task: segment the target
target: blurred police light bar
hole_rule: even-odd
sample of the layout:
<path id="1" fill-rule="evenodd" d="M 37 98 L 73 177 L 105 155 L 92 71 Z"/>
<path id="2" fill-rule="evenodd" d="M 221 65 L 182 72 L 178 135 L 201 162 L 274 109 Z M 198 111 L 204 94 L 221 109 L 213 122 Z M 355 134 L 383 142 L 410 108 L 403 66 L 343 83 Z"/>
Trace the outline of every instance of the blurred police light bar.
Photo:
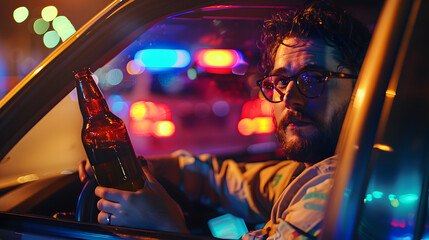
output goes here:
<path id="1" fill-rule="evenodd" d="M 196 57 L 196 62 L 198 66 L 202 68 L 206 71 L 211 73 L 226 74 L 230 74 L 233 68 L 239 65 L 244 62 L 244 58 L 242 53 L 240 51 L 232 49 L 202 49 L 197 52 Z"/>
<path id="2" fill-rule="evenodd" d="M 188 50 L 181 49 L 145 49 L 137 52 L 134 58 L 135 62 L 139 65 L 153 71 L 159 71 L 166 70 L 174 68 L 184 68 L 190 65 L 191 60 L 191 56 Z"/>

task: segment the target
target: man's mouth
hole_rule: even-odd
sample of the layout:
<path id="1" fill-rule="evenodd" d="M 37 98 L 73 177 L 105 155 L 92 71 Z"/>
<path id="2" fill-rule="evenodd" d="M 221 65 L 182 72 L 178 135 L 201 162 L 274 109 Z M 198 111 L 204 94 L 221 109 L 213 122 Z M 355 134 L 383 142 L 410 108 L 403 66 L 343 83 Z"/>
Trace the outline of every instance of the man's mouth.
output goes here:
<path id="1" fill-rule="evenodd" d="M 311 123 L 305 122 L 292 122 L 291 124 L 290 122 L 288 126 L 295 127 L 300 127 L 309 125 Z"/>
<path id="2" fill-rule="evenodd" d="M 288 121 L 287 127 L 304 127 L 312 124 L 313 123 L 309 120 L 302 119 L 298 120 L 292 120 Z"/>
<path id="3" fill-rule="evenodd" d="M 315 126 L 315 123 L 311 117 L 301 112 L 295 111 L 290 111 L 292 110 L 288 111 L 287 111 L 284 117 L 278 126 L 286 130 L 287 128 L 291 129 L 295 128 L 304 130 L 304 128 L 312 126 Z"/>

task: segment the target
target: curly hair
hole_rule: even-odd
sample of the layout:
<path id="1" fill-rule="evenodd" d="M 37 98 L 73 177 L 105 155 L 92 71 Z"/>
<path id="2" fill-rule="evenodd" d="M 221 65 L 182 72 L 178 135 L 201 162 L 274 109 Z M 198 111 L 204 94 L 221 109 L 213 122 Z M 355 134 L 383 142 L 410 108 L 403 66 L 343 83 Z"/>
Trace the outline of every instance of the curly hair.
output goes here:
<path id="1" fill-rule="evenodd" d="M 368 28 L 344 11 L 334 7 L 330 2 L 323 1 L 315 1 L 307 2 L 304 9 L 286 12 L 282 11 L 275 12 L 270 20 L 265 20 L 262 29 L 262 34 L 260 44 L 262 44 L 262 61 L 260 66 L 265 73 L 270 72 L 274 65 L 274 61 L 278 47 L 283 43 L 284 38 L 320 38 L 324 40 L 326 44 L 333 47 L 336 51 L 338 56 L 339 67 L 349 68 L 354 73 L 358 73 L 362 64 L 371 36 Z"/>

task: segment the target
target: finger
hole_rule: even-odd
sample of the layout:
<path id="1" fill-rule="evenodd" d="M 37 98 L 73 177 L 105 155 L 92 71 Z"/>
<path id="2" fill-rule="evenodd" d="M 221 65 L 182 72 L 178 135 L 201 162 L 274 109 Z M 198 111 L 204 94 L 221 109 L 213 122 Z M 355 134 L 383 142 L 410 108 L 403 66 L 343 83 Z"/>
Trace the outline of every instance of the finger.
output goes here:
<path id="1" fill-rule="evenodd" d="M 101 211 L 98 215 L 97 219 L 100 224 L 110 225 L 114 225 L 115 219 L 116 219 L 115 215 L 112 214 L 107 212 Z M 111 214 L 110 219 L 110 224 L 108 221 L 108 215 Z"/>
<path id="2" fill-rule="evenodd" d="M 101 198 L 109 201 L 118 203 L 128 198 L 129 192 L 127 191 L 120 190 L 116 189 L 97 186 L 95 190 L 95 195 Z"/>
<path id="3" fill-rule="evenodd" d="M 82 160 L 78 165 L 79 178 L 82 183 L 85 183 L 89 178 L 87 174 L 85 169 L 86 161 L 87 160 Z"/>
<path id="4" fill-rule="evenodd" d="M 102 211 L 114 214 L 114 215 L 118 215 L 120 210 L 121 206 L 120 204 L 109 201 L 104 199 L 100 199 L 97 203 L 97 208 L 101 211 Z"/>
<path id="5" fill-rule="evenodd" d="M 85 171 L 88 177 L 92 177 L 94 174 L 92 167 L 88 159 L 87 161 L 86 159 L 85 164 Z"/>

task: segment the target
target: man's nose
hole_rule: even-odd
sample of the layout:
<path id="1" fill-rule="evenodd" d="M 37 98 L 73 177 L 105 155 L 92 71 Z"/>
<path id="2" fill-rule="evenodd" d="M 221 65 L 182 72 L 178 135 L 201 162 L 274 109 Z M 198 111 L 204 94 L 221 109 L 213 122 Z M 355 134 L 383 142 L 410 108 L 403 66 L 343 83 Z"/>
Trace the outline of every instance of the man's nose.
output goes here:
<path id="1" fill-rule="evenodd" d="M 294 109 L 300 109 L 304 107 L 307 104 L 308 100 L 305 96 L 301 94 L 296 83 L 294 81 L 290 81 L 287 86 L 284 98 L 285 104 L 287 108 Z"/>

